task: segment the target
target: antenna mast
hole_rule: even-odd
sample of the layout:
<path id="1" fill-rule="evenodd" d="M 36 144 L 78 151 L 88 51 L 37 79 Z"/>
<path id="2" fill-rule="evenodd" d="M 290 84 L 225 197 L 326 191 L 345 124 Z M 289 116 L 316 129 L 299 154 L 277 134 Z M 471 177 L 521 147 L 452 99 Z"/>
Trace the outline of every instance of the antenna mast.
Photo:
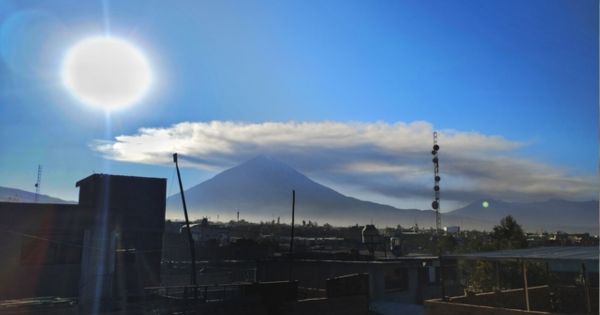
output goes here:
<path id="1" fill-rule="evenodd" d="M 437 234 L 441 233 L 441 226 L 440 203 L 440 188 L 439 183 L 441 179 L 439 175 L 439 163 L 438 152 L 440 147 L 437 142 L 438 136 L 437 132 L 433 132 L 433 148 L 432 153 L 433 157 L 432 161 L 434 166 L 434 185 L 433 189 L 434 195 L 433 193 L 434 200 L 432 203 L 432 207 L 436 212 L 436 232 Z"/>
<path id="2" fill-rule="evenodd" d="M 196 266 L 195 245 L 190 226 L 184 192 L 180 173 L 178 165 L 178 154 L 174 152 L 173 157 L 173 162 L 175 163 L 180 191 L 184 212 L 185 219 L 190 250 L 191 260 L 191 284 L 194 288 L 194 298 L 197 299 L 198 295 L 198 290 L 196 272 Z"/>
<path id="3" fill-rule="evenodd" d="M 40 189 L 41 185 L 42 167 L 42 165 L 38 165 L 37 176 L 37 180 L 35 184 L 36 191 L 35 192 L 35 199 L 34 197 L 35 203 L 38 203 L 39 199 Z"/>

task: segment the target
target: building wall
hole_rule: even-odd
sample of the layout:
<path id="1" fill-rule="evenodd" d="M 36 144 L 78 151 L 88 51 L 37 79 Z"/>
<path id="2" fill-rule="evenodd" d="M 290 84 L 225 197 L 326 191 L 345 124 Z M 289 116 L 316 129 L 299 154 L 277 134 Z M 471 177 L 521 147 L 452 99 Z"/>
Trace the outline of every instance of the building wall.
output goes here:
<path id="1" fill-rule="evenodd" d="M 294 279 L 299 281 L 300 287 L 326 289 L 326 279 L 356 273 L 367 273 L 369 277 L 369 298 L 374 299 L 385 299 L 405 303 L 422 303 L 424 298 L 438 297 L 439 285 L 430 285 L 423 275 L 427 269 L 422 267 L 421 260 L 404 260 L 383 262 L 371 261 L 360 261 L 302 260 L 294 261 L 292 275 Z M 275 281 L 288 280 L 290 271 L 289 262 L 282 260 L 271 260 L 258 263 L 257 280 L 262 281 Z"/>
<path id="2" fill-rule="evenodd" d="M 102 174 L 94 174 L 78 182 L 77 185 L 80 189 L 80 204 L 95 207 L 95 219 L 92 229 L 106 229 L 105 233 L 116 232 L 118 241 L 116 245 L 117 251 L 136 251 L 119 261 L 136 267 L 132 269 L 125 266 L 116 268 L 118 280 L 126 278 L 131 282 L 140 282 L 144 286 L 156 286 L 160 284 L 160 263 L 162 255 L 162 242 L 165 220 L 166 190 L 166 179 L 108 175 Z"/>
<path id="3" fill-rule="evenodd" d="M 76 205 L 39 204 L 29 203 L 9 203 L 1 202 L 0 207 L 0 276 L 0 299 L 7 299 L 39 296 L 58 295 L 68 297 L 77 296 L 77 284 L 79 277 L 79 267 L 81 256 L 81 249 L 83 230 L 91 222 L 91 217 L 84 214 L 90 209 L 83 209 Z"/>
<path id="4" fill-rule="evenodd" d="M 424 302 L 424 314 L 427 315 L 512 315 L 545 314 L 550 314 L 546 312 L 529 311 L 513 309 L 501 308 L 485 306 L 464 304 L 445 302 L 438 300 L 429 300 Z M 557 313 L 552 313 L 557 315 Z"/>
<path id="5" fill-rule="evenodd" d="M 578 286 L 549 287 L 548 285 L 528 287 L 530 309 L 533 310 L 551 312 L 552 310 L 550 303 L 550 291 L 558 292 L 561 300 L 561 308 L 576 313 L 586 313 L 586 307 L 585 288 Z M 488 306 L 517 309 L 526 309 L 525 295 L 522 287 L 517 289 L 504 290 L 500 292 L 490 292 L 480 293 L 475 295 L 452 297 L 449 301 L 459 303 Z M 598 290 L 590 290 L 591 307 L 594 313 L 598 313 Z"/>
<path id="6" fill-rule="evenodd" d="M 352 296 L 350 297 L 326 298 L 301 300 L 294 303 L 289 311 L 284 314 L 293 315 L 313 315 L 317 314 L 346 315 L 365 315 L 369 314 L 368 305 L 368 296 Z"/>
<path id="7" fill-rule="evenodd" d="M 525 312 L 526 308 L 525 296 L 523 288 L 506 290 L 498 292 L 488 292 L 465 296 L 458 296 L 450 298 L 448 302 L 437 300 L 425 301 L 425 315 L 446 314 L 520 314 L 521 312 L 536 314 L 541 311 L 544 315 L 548 312 L 555 314 L 550 305 L 550 287 L 546 285 L 542 286 L 531 287 L 528 289 L 530 306 L 531 312 Z M 583 288 L 563 288 L 560 293 L 562 301 L 561 309 L 570 313 L 586 313 L 586 303 Z M 598 291 L 596 290 L 590 293 L 591 301 L 592 313 L 598 313 Z"/>
<path id="8" fill-rule="evenodd" d="M 135 282 L 142 282 L 144 286 L 158 285 L 160 281 L 160 265 L 164 224 L 166 180 L 160 179 L 95 174 L 77 183 L 80 190 L 80 204 L 0 203 L 0 299 L 9 299 L 42 296 L 74 297 L 78 295 L 82 256 L 84 246 L 83 239 L 86 230 L 102 229 L 119 234 L 117 250 L 134 250 L 135 254 L 116 259 L 116 263 L 121 265 L 119 277 Z M 135 273 L 128 267 L 135 265 Z"/>
<path id="9" fill-rule="evenodd" d="M 500 292 L 488 292 L 465 296 L 452 297 L 450 300 L 452 302 L 477 305 L 508 308 L 515 309 L 526 309 L 524 290 L 522 289 L 516 289 L 504 290 Z M 528 288 L 530 307 L 531 309 L 546 310 L 548 303 L 548 286 L 537 286 Z"/>

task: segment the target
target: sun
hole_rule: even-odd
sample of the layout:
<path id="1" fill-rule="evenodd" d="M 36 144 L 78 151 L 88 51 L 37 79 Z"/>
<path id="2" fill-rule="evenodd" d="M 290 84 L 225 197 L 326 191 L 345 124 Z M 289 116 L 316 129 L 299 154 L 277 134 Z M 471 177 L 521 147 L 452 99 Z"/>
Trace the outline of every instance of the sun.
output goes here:
<path id="1" fill-rule="evenodd" d="M 100 36 L 85 39 L 77 43 L 69 49 L 63 61 L 61 76 L 63 83 L 69 92 L 86 104 L 98 107 L 108 111 L 120 109 L 136 103 L 147 93 L 152 82 L 152 72 L 146 56 L 132 44 L 125 40 L 113 37 Z"/>

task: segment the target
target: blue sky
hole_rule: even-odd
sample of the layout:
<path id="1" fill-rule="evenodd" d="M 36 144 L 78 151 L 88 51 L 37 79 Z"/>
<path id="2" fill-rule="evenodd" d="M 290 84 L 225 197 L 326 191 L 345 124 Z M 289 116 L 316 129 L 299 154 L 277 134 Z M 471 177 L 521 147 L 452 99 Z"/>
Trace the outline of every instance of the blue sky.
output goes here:
<path id="1" fill-rule="evenodd" d="M 503 172 L 493 158 L 540 164 L 559 173 L 546 181 L 560 180 L 559 188 L 534 195 L 539 198 L 554 196 L 562 189 L 581 199 L 597 196 L 598 152 L 598 1 L 502 1 L 178 1 L 176 5 L 169 1 L 6 1 L 0 2 L 0 185 L 32 190 L 38 164 L 44 164 L 43 193 L 74 200 L 78 194 L 73 183 L 94 171 L 171 178 L 173 169 L 162 160 L 136 160 L 131 150 L 116 157 L 115 149 L 98 150 L 97 143 L 102 140 L 115 141 L 115 135 L 137 136 L 139 128 L 167 129 L 181 122 L 205 123 L 215 121 L 249 124 L 300 122 L 382 123 L 393 128 L 395 123 L 426 122 L 431 129 L 448 130 L 448 134 L 494 136 L 516 145 L 510 150 L 499 149 L 491 158 L 484 150 L 472 153 L 490 165 L 481 167 L 497 175 Z M 65 90 L 59 78 L 62 59 L 68 48 L 81 39 L 107 32 L 130 41 L 146 53 L 156 77 L 151 91 L 140 103 L 111 114 L 108 120 L 101 110 L 82 105 Z M 354 195 L 403 206 L 402 197 L 371 188 L 409 183 L 366 172 L 340 173 L 329 162 L 315 168 L 317 162 L 262 143 L 254 144 L 322 182 Z M 186 168 L 186 186 L 191 186 L 250 155 L 263 151 L 239 151 L 209 168 L 201 165 Z M 456 199 L 457 204 L 479 196 L 489 195 L 518 200 L 524 196 L 503 193 L 508 181 L 490 183 L 490 193 L 469 188 L 475 179 L 457 171 L 452 190 L 460 191 L 463 184 L 473 193 Z M 456 144 L 452 164 L 466 161 L 459 153 L 464 144 Z M 304 131 L 296 125 L 291 133 L 302 143 Z M 533 187 L 543 170 L 531 175 L 531 192 L 538 192 Z M 377 159 L 377 163 L 400 165 L 395 159 Z M 345 161 L 355 166 L 374 159 Z M 405 174 L 422 174 L 421 163 L 418 168 Z M 426 186 L 424 174 L 414 181 Z M 575 180 L 584 187 L 565 187 Z M 201 157 L 201 149 L 189 151 Z M 349 153 L 341 149 L 331 155 Z M 320 143 L 310 149 L 320 151 Z"/>

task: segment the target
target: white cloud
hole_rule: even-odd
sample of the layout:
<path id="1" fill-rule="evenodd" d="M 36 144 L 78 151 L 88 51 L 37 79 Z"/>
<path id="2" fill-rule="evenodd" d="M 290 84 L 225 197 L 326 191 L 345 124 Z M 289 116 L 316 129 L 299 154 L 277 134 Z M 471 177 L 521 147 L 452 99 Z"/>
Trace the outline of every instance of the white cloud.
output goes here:
<path id="1" fill-rule="evenodd" d="M 174 151 L 184 156 L 187 165 L 214 171 L 218 171 L 235 165 L 260 154 L 270 155 L 287 163 L 317 180 L 321 179 L 342 186 L 352 186 L 369 193 L 398 199 L 431 196 L 432 174 L 431 151 L 433 127 L 430 123 L 421 121 L 410 123 L 320 122 L 278 122 L 250 123 L 223 121 L 206 122 L 184 122 L 165 128 L 140 128 L 136 134 L 119 136 L 112 142 L 98 141 L 91 146 L 110 159 L 139 163 L 169 165 Z M 489 197 L 510 200 L 532 200 L 549 198 L 590 199 L 598 195 L 598 182 L 594 176 L 584 177 L 572 175 L 561 169 L 545 163 L 517 156 L 518 150 L 527 143 L 508 140 L 500 136 L 443 129 L 439 134 L 441 172 L 443 176 L 443 197 L 457 201 L 470 201 L 477 198 Z"/>

